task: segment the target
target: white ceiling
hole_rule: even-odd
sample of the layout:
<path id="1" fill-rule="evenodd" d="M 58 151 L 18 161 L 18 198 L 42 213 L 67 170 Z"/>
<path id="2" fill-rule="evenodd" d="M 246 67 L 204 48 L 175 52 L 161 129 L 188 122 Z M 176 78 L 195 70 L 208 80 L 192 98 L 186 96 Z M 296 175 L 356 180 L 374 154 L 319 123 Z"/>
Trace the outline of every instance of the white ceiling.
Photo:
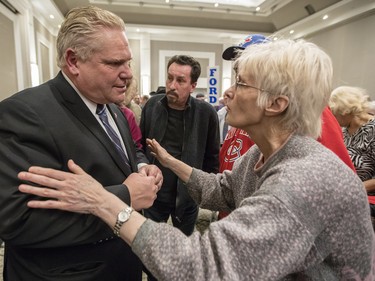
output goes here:
<path id="1" fill-rule="evenodd" d="M 89 0 L 89 2 L 95 5 L 111 5 L 119 7 L 135 7 L 143 9 L 162 9 L 170 11 L 181 11 L 179 10 L 198 12 L 205 14 L 210 13 L 221 13 L 233 15 L 237 14 L 246 15 L 250 13 L 256 13 L 257 16 L 265 16 L 269 15 L 293 0 L 140 0 L 117 0 L 113 1 L 107 0 Z"/>
<path id="2" fill-rule="evenodd" d="M 123 18 L 127 26 L 127 31 L 129 38 L 141 37 L 146 35 L 159 40 L 190 41 L 231 43 L 241 40 L 247 33 L 260 33 L 277 37 L 299 38 L 309 36 L 320 31 L 364 16 L 375 12 L 375 0 L 255 0 L 255 5 L 250 5 L 251 0 L 220 0 L 221 4 L 215 7 L 213 2 L 220 2 L 213 0 L 193 0 L 61 0 L 30 0 L 33 6 L 34 12 L 42 22 L 46 22 L 56 33 L 65 13 L 75 6 L 95 5 L 110 10 Z M 55 18 L 51 19 L 49 14 L 54 14 Z M 325 15 L 329 16 L 326 20 L 322 19 Z M 18 0 L 7 0 L 10 2 Z M 241 6 L 241 2 L 246 4 Z"/>

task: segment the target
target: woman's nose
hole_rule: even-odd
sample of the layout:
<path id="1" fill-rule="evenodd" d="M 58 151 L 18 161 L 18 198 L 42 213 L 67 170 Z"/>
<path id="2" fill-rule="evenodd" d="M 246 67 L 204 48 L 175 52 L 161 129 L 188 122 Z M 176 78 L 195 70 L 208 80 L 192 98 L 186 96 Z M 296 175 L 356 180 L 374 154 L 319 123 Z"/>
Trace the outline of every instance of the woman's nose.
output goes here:
<path id="1" fill-rule="evenodd" d="M 231 87 L 226 90 L 225 91 L 223 96 L 224 98 L 224 102 L 227 99 L 232 98 L 234 93 L 234 83 Z"/>

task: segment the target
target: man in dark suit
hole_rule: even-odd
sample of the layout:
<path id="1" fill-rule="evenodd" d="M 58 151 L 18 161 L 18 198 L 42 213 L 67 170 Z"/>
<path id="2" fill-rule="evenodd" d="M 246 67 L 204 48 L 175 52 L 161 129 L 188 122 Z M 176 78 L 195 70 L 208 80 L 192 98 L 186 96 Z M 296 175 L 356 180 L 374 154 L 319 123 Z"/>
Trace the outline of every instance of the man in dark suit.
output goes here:
<path id="1" fill-rule="evenodd" d="M 4 280 L 17 281 L 49 280 L 89 281 L 141 280 L 142 268 L 140 261 L 132 252 L 129 246 L 115 235 L 113 230 L 104 224 L 100 219 L 88 214 L 76 214 L 54 210 L 29 209 L 26 204 L 34 197 L 19 193 L 18 188 L 21 182 L 17 178 L 17 173 L 36 165 L 69 171 L 67 164 L 68 160 L 72 159 L 110 191 L 137 210 L 150 207 L 162 182 L 161 172 L 155 165 L 147 165 L 147 160 L 141 151 L 137 149 L 131 137 L 126 119 L 114 103 L 123 101 L 127 82 L 132 76 L 129 65 L 131 54 L 123 20 L 111 13 L 94 7 L 83 7 L 70 11 L 60 29 L 57 40 L 58 64 L 62 71 L 55 78 L 37 87 L 24 90 L 1 102 L 0 110 L 0 237 L 5 241 Z M 107 124 L 103 123 L 96 108 L 101 108 L 107 117 Z M 121 227 L 121 222 L 114 229 Z M 117 137 L 117 145 L 113 136 Z"/>

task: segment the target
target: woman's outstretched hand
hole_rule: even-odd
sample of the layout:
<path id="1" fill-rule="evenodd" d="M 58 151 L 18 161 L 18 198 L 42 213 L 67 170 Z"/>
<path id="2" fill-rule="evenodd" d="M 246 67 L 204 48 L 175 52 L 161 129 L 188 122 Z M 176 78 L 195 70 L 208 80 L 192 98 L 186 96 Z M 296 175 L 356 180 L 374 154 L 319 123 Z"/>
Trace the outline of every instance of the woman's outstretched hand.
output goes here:
<path id="1" fill-rule="evenodd" d="M 151 151 L 151 153 L 164 167 L 169 168 L 170 168 L 171 164 L 171 161 L 175 158 L 169 154 L 155 139 L 146 139 L 146 142 Z"/>
<path id="2" fill-rule="evenodd" d="M 183 162 L 175 158 L 171 155 L 154 139 L 146 139 L 146 142 L 151 151 L 151 153 L 161 164 L 162 165 L 167 168 L 174 172 L 183 182 L 187 182 L 192 172 L 192 167 L 191 167 Z"/>

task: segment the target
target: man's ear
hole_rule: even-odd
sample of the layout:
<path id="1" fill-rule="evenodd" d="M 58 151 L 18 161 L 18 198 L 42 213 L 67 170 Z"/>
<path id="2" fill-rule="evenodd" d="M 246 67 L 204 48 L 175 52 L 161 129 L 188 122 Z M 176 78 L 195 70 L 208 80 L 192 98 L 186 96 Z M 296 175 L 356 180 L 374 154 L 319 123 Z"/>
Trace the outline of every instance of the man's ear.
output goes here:
<path id="1" fill-rule="evenodd" d="M 190 85 L 192 86 L 190 94 L 193 93 L 197 85 L 197 82 L 195 82 Z"/>
<path id="2" fill-rule="evenodd" d="M 274 99 L 269 101 L 269 102 L 266 108 L 265 107 L 265 112 L 266 116 L 273 116 L 281 114 L 286 110 L 289 104 L 289 99 L 287 96 L 281 95 Z"/>
<path id="3" fill-rule="evenodd" d="M 72 74 L 76 74 L 80 71 L 79 70 L 77 65 L 78 59 L 75 53 L 72 49 L 67 49 L 65 55 L 66 64 L 69 69 L 69 70 Z"/>

